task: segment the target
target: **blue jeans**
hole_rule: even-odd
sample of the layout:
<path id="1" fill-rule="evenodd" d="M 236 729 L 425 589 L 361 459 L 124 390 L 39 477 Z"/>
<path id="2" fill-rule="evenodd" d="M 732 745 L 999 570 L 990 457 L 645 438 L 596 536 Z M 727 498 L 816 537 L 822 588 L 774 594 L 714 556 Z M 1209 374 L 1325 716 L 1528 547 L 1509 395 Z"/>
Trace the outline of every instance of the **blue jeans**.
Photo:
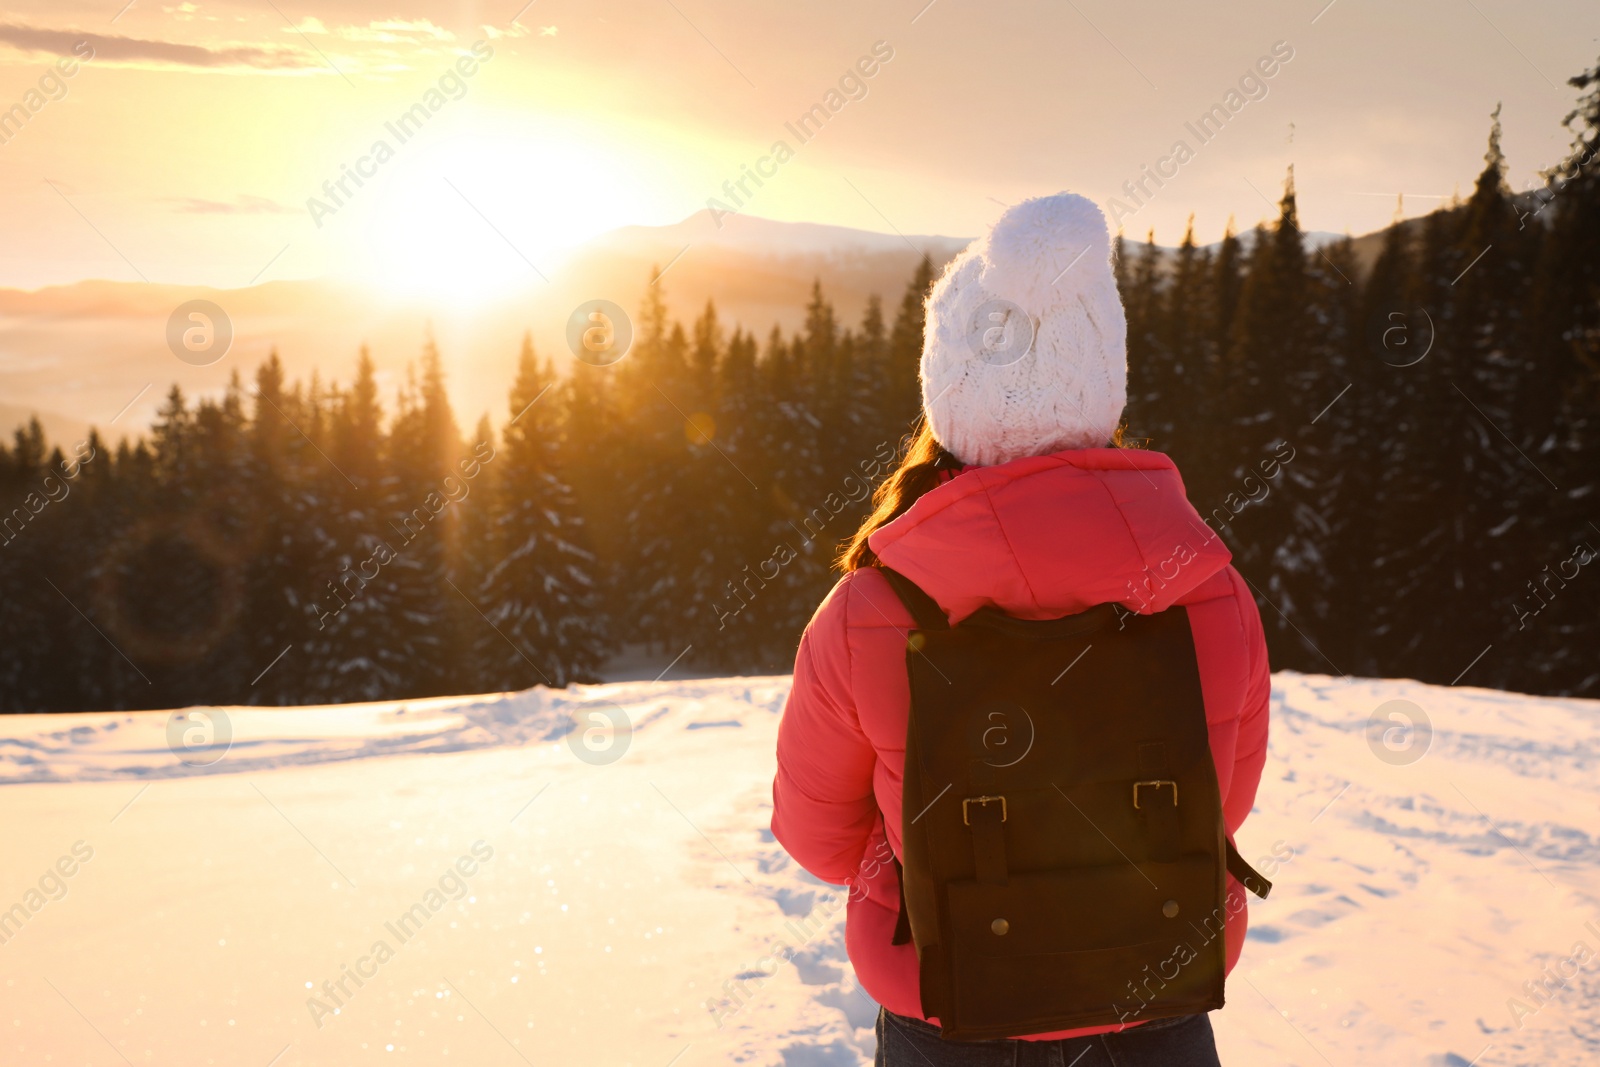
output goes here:
<path id="1" fill-rule="evenodd" d="M 1004 1039 L 975 1042 L 954 1042 L 941 1039 L 938 1028 L 918 1019 L 905 1017 L 880 1008 L 877 1026 L 877 1067 L 1221 1067 L 1207 1014 L 1198 1014 L 1155 1020 L 1123 1031 L 1085 1037 L 1038 1041 Z"/>

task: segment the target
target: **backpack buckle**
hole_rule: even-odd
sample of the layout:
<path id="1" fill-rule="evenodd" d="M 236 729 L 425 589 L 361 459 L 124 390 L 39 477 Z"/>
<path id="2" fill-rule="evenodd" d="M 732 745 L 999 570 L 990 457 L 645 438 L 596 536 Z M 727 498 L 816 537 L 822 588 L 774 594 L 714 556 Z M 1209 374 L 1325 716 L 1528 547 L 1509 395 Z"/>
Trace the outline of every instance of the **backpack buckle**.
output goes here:
<path id="1" fill-rule="evenodd" d="M 983 796 L 963 798 L 963 819 L 964 825 L 970 826 L 969 805 L 973 803 L 984 805 L 998 801 L 1001 806 L 1001 823 L 1005 822 L 1007 818 L 1006 797 L 997 795 L 987 795 Z"/>
<path id="2" fill-rule="evenodd" d="M 1164 786 L 1170 786 L 1172 790 L 1173 807 L 1178 805 L 1178 793 L 1176 780 L 1147 780 L 1135 782 L 1133 786 L 1133 805 L 1136 810 L 1140 810 L 1139 792 L 1140 787 L 1145 786 L 1159 789 Z"/>

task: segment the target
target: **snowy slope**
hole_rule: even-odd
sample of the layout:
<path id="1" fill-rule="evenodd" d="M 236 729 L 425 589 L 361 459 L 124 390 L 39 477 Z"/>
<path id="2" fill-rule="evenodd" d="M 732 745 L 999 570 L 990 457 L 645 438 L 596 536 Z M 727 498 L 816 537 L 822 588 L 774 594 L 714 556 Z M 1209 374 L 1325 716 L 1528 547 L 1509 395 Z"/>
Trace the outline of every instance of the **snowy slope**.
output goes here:
<path id="1" fill-rule="evenodd" d="M 194 720 L 177 723 L 173 753 L 163 712 L 0 718 L 0 924 L 0 1064 L 343 1065 L 405 1061 L 421 1064 L 843 1065 L 871 1062 L 874 1007 L 856 986 L 843 950 L 839 896 L 798 870 L 767 833 L 773 744 L 787 677 L 603 685 L 487 697 L 307 709 L 222 709 L 232 746 L 207 748 Z M 1271 901 L 1253 904 L 1252 936 L 1215 1023 L 1227 1065 L 1577 1065 L 1600 1061 L 1600 704 L 1399 682 L 1275 676 L 1272 749 L 1257 811 L 1239 838 L 1247 856 L 1288 855 Z M 1413 701 L 1433 730 L 1369 736 L 1368 717 L 1391 700 Z M 778 940 L 807 947 L 770 977 L 763 959 Z M 632 732 L 588 734 L 588 727 L 627 716 Z M 1552 991 L 1536 1000 L 1523 984 L 1542 980 Z"/>

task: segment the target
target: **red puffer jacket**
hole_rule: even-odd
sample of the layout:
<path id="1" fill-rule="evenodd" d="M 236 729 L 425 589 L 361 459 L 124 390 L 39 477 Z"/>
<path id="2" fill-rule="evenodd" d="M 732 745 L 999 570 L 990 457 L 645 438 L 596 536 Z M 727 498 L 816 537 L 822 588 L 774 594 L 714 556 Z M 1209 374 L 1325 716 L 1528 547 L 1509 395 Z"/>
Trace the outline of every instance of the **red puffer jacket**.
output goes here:
<path id="1" fill-rule="evenodd" d="M 872 535 L 869 542 L 882 561 L 923 587 L 956 623 L 986 604 L 1023 619 L 1055 618 L 1111 601 L 1145 614 L 1179 604 L 1188 607 L 1227 830 L 1231 837 L 1250 812 L 1266 756 L 1270 672 L 1259 614 L 1246 583 L 1230 565 L 1231 554 L 1187 501 L 1179 473 L 1166 455 L 1140 450 L 1088 449 L 966 469 L 922 497 L 907 512 Z M 884 843 L 898 856 L 901 848 L 901 786 L 909 704 L 904 641 L 913 621 L 880 573 L 866 567 L 844 576 L 817 610 L 800 643 L 792 686 L 779 731 L 772 831 L 794 859 L 823 881 L 852 887 L 847 920 L 847 949 L 863 987 L 876 1001 L 895 1013 L 922 1018 L 914 946 L 891 944 L 898 908 L 898 883 Z M 1238 959 L 1246 929 L 1243 888 L 1230 877 L 1226 953 L 1230 971 Z M 1114 1029 L 1101 1027 L 1028 1036 L 1044 1039 Z"/>

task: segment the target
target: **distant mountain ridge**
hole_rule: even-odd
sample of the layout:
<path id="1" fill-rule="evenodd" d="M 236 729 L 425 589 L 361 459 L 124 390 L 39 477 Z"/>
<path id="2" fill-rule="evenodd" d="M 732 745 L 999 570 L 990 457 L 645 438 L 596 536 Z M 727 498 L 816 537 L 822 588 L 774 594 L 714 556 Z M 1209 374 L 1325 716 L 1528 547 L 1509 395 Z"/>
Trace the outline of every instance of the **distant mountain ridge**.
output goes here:
<path id="1" fill-rule="evenodd" d="M 899 300 L 920 258 L 928 255 L 937 271 L 972 240 L 961 236 L 885 233 L 817 223 L 779 221 L 741 213 L 716 217 L 705 209 L 669 226 L 622 226 L 584 244 L 544 283 L 469 311 L 432 301 L 393 298 L 338 279 L 273 281 L 241 289 L 88 280 L 34 290 L 0 289 L 0 430 L 7 432 L 31 411 L 42 412 L 54 438 L 64 430 L 106 424 L 142 389 L 144 393 L 116 423 L 117 435 L 142 432 L 173 382 L 192 395 L 218 392 L 235 369 L 248 376 L 261 358 L 276 349 L 292 378 L 348 381 L 360 347 L 369 346 L 386 390 L 396 389 L 430 333 L 443 353 L 459 415 L 468 424 L 487 411 L 498 424 L 521 336 L 530 331 L 540 352 L 565 365 L 564 325 L 574 306 L 601 297 L 633 310 L 657 271 L 673 315 L 686 321 L 713 300 L 724 324 L 764 336 L 775 326 L 788 333 L 799 326 L 812 284 L 818 281 L 845 323 L 856 323 L 873 293 L 890 305 Z M 218 302 L 234 321 L 235 341 L 229 355 L 210 367 L 193 367 L 176 359 L 164 344 L 165 320 L 180 303 L 198 297 Z M 1356 239 L 1359 258 L 1369 262 L 1382 238 L 1378 234 Z M 1337 240 L 1336 234 L 1307 234 L 1313 246 Z"/>
<path id="2" fill-rule="evenodd" d="M 103 428 L 143 388 L 145 394 L 116 422 L 117 435 L 142 432 L 173 382 L 189 394 L 217 392 L 235 369 L 248 378 L 261 358 L 277 349 L 291 377 L 349 380 L 360 348 L 369 346 L 385 388 L 392 392 L 431 333 L 443 352 L 458 413 L 469 424 L 486 411 L 499 423 L 522 335 L 530 331 L 540 352 L 566 365 L 565 324 L 573 308 L 587 299 L 606 298 L 631 311 L 637 307 L 656 269 L 673 315 L 687 320 L 713 299 L 724 324 L 765 336 L 775 325 L 788 333 L 799 325 L 813 281 L 819 282 L 847 323 L 858 319 L 872 293 L 896 302 L 924 253 L 939 267 L 970 241 L 963 237 L 883 234 L 823 224 L 782 222 L 736 213 L 717 221 L 705 210 L 669 226 L 628 226 L 602 235 L 578 249 L 552 279 L 470 311 L 431 301 L 393 298 L 336 279 L 275 281 L 237 290 L 92 280 L 31 290 L 0 289 L 0 430 L 8 432 L 34 410 L 45 414 L 53 436 L 93 424 Z M 175 358 L 165 345 L 166 319 L 179 304 L 198 297 L 218 302 L 232 318 L 236 336 L 230 354 L 210 367 L 193 367 Z"/>
<path id="3" fill-rule="evenodd" d="M 778 221 L 740 213 L 726 214 L 702 210 L 675 224 L 664 226 L 630 226 L 607 232 L 589 243 L 593 248 L 620 245 L 643 246 L 657 241 L 667 248 L 678 242 L 738 249 L 757 254 L 820 254 L 840 256 L 853 252 L 909 249 L 934 255 L 942 251 L 952 256 L 972 241 L 970 237 L 884 233 L 828 224 Z"/>

